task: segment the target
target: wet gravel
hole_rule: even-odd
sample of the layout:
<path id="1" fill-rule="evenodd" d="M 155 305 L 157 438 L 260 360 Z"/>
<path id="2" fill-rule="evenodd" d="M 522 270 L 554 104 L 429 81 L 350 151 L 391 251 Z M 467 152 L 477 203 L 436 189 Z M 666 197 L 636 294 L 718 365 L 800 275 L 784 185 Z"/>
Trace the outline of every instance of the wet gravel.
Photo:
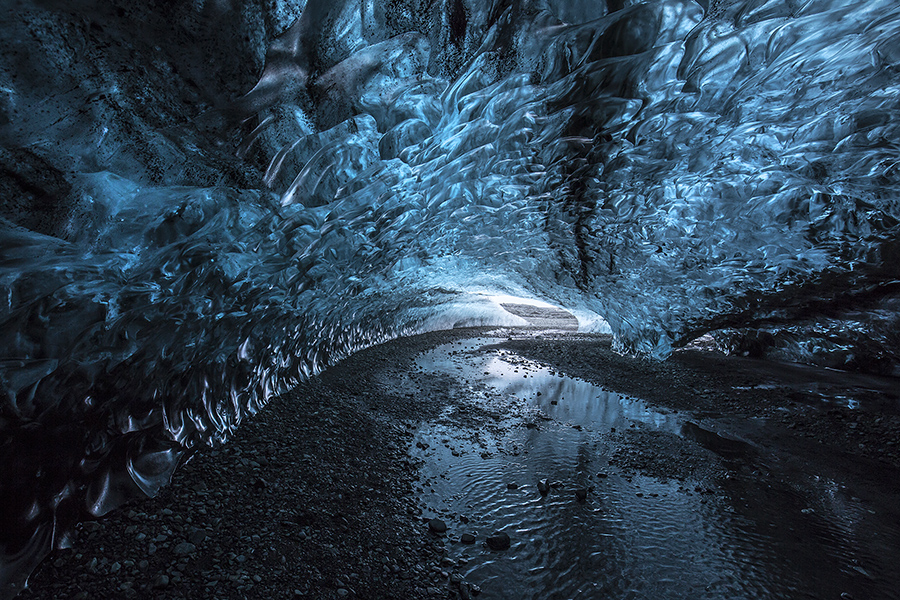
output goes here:
<path id="1" fill-rule="evenodd" d="M 417 354 L 436 345 L 487 333 L 481 329 L 439 332 L 388 343 L 357 354 L 272 402 L 241 426 L 229 443 L 196 451 L 157 497 L 133 502 L 98 521 L 79 524 L 72 548 L 53 552 L 33 574 L 22 598 L 322 598 L 420 599 L 473 597 L 478 583 L 464 581 L 448 558 L 445 535 L 417 501 L 418 464 L 408 453 L 421 423 L 437 421 L 456 392 L 457 381 L 410 368 Z M 774 376 L 771 370 L 696 348 L 680 352 L 664 363 L 628 359 L 611 352 L 608 337 L 573 334 L 542 334 L 526 330 L 504 332 L 501 346 L 566 373 L 689 415 L 696 422 L 714 420 L 719 429 L 759 444 L 775 445 L 793 453 L 833 455 L 851 465 L 869 463 L 889 474 L 900 467 L 900 419 L 893 410 L 858 410 L 821 400 L 822 393 L 811 394 L 797 373 Z M 617 431 L 612 463 L 624 471 L 691 482 L 719 475 L 727 455 L 709 441 L 636 430 Z M 473 426 L 496 427 L 499 415 L 487 410 L 462 413 L 457 406 L 455 414 Z M 872 396 L 883 405 L 897 401 L 888 387 L 852 385 L 857 394 Z"/>
<path id="2" fill-rule="evenodd" d="M 449 588 L 448 577 L 442 577 L 443 538 L 428 531 L 411 488 L 417 469 L 407 453 L 417 422 L 435 416 L 441 405 L 443 380 L 422 377 L 415 389 L 392 387 L 406 360 L 433 343 L 466 335 L 460 331 L 422 336 L 396 344 L 362 352 L 275 400 L 243 425 L 227 444 L 197 451 L 156 498 L 133 502 L 100 520 L 79 524 L 72 549 L 54 551 L 31 576 L 28 589 L 18 598 L 222 598 L 447 598 Z"/>

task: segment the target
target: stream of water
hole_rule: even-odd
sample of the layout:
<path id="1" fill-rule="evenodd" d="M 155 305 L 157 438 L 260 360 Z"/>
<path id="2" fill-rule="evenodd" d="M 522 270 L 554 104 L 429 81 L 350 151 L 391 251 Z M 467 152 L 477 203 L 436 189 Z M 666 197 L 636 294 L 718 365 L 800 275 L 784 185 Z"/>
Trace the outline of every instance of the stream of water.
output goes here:
<path id="1" fill-rule="evenodd" d="M 412 454 L 422 461 L 420 494 L 427 518 L 438 517 L 447 522 L 448 574 L 453 569 L 492 598 L 552 599 L 635 598 L 897 598 L 896 548 L 900 547 L 900 529 L 871 497 L 860 498 L 852 483 L 824 476 L 818 465 L 805 472 L 792 471 L 783 460 L 748 442 L 721 435 L 680 413 L 655 408 L 636 398 L 620 395 L 532 362 L 494 345 L 501 340 L 478 339 L 442 346 L 420 356 L 417 367 L 427 373 L 451 375 L 459 381 L 458 397 L 440 418 L 419 429 Z M 650 465 L 671 461 L 671 477 L 651 469 L 627 469 L 616 457 L 631 450 L 648 455 Z M 483 543 L 497 531 L 510 535 L 511 547 L 501 552 Z M 463 543 L 463 533 L 475 537 L 474 543 Z M 471 426 L 480 417 L 489 425 Z"/>

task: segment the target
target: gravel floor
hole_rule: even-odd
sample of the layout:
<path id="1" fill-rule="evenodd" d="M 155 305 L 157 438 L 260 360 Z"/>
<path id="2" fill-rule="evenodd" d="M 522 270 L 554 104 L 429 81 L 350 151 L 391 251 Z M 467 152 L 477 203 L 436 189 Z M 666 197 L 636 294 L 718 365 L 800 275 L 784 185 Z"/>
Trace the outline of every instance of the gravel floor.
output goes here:
<path id="1" fill-rule="evenodd" d="M 227 444 L 197 451 L 156 498 L 133 502 L 98 521 L 79 524 L 73 548 L 54 552 L 42 563 L 19 598 L 349 598 L 402 599 L 465 597 L 446 554 L 444 537 L 430 532 L 414 493 L 418 468 L 407 452 L 419 423 L 435 419 L 454 394 L 455 380 L 409 369 L 417 353 L 441 343 L 484 334 L 486 330 L 453 330 L 399 340 L 363 351 L 269 404 L 245 424 Z M 663 364 L 624 358 L 611 352 L 608 337 L 521 330 L 500 341 L 509 349 L 573 375 L 702 419 L 711 417 L 748 439 L 811 455 L 832 456 L 855 463 L 868 461 L 890 472 L 900 467 L 900 420 L 895 412 L 855 411 L 837 406 L 815 406 L 802 384 L 806 371 L 776 373 L 753 362 L 731 359 L 700 349 L 683 350 Z M 617 457 L 620 466 L 654 476 L 685 476 L 685 464 L 703 462 L 703 453 L 680 447 L 669 453 L 653 446 L 655 437 L 636 432 L 623 435 Z M 889 403 L 898 400 L 884 379 L 867 386 L 841 379 L 851 388 Z"/>

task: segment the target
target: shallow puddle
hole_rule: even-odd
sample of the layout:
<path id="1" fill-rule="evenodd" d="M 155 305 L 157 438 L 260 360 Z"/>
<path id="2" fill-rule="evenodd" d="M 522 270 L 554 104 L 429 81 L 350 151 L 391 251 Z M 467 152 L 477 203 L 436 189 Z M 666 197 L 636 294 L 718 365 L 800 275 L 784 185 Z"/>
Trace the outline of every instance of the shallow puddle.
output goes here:
<path id="1" fill-rule="evenodd" d="M 545 419 L 593 430 L 607 430 L 628 427 L 639 422 L 652 428 L 677 433 L 681 425 L 674 414 L 650 410 L 643 401 L 611 392 L 582 380 L 572 378 L 503 350 L 475 355 L 470 352 L 497 340 L 479 339 L 458 344 L 447 344 L 424 354 L 417 359 L 417 366 L 427 372 L 447 373 L 488 386 L 506 399 L 521 400 Z"/>
<path id="2" fill-rule="evenodd" d="M 454 572 L 483 590 L 485 598 L 558 599 L 593 598 L 895 598 L 896 578 L 889 555 L 900 540 L 896 526 L 884 528 L 885 514 L 879 515 L 841 483 L 812 475 L 786 482 L 760 470 L 774 466 L 751 445 L 713 432 L 676 413 L 657 410 L 638 399 L 626 397 L 552 370 L 494 346 L 499 339 L 478 339 L 442 346 L 420 356 L 416 366 L 427 374 L 451 375 L 459 381 L 459 397 L 440 418 L 418 430 L 412 454 L 422 461 L 420 494 L 427 518 L 437 517 L 447 522 L 448 576 Z M 684 480 L 626 472 L 610 463 L 616 451 L 642 437 L 636 433 L 650 432 L 651 439 L 695 445 L 715 453 L 726 467 L 715 481 Z M 484 542 L 497 531 L 509 534 L 511 545 L 507 550 L 492 550 Z M 463 534 L 474 536 L 474 543 L 463 543 Z"/>

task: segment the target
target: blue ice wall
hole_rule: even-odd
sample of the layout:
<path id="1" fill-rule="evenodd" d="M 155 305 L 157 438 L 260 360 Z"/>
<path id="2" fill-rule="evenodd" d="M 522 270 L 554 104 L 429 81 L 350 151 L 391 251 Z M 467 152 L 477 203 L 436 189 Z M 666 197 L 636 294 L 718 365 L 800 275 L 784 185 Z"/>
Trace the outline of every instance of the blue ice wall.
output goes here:
<path id="1" fill-rule="evenodd" d="M 357 349 L 399 335 L 462 323 L 499 322 L 478 293 L 529 295 L 608 321 L 620 350 L 663 358 L 676 347 L 709 332 L 730 350 L 898 374 L 900 343 L 900 205 L 900 6 L 893 0 L 608 1 L 376 2 L 176 3 L 164 9 L 113 2 L 17 2 L 0 23 L 0 129 L 3 207 L 0 225 L 0 374 L 1 582 L 12 591 L 49 547 L 67 544 L 66 526 L 84 514 L 102 515 L 133 493 L 155 494 L 189 447 L 222 438 L 273 395 Z"/>

